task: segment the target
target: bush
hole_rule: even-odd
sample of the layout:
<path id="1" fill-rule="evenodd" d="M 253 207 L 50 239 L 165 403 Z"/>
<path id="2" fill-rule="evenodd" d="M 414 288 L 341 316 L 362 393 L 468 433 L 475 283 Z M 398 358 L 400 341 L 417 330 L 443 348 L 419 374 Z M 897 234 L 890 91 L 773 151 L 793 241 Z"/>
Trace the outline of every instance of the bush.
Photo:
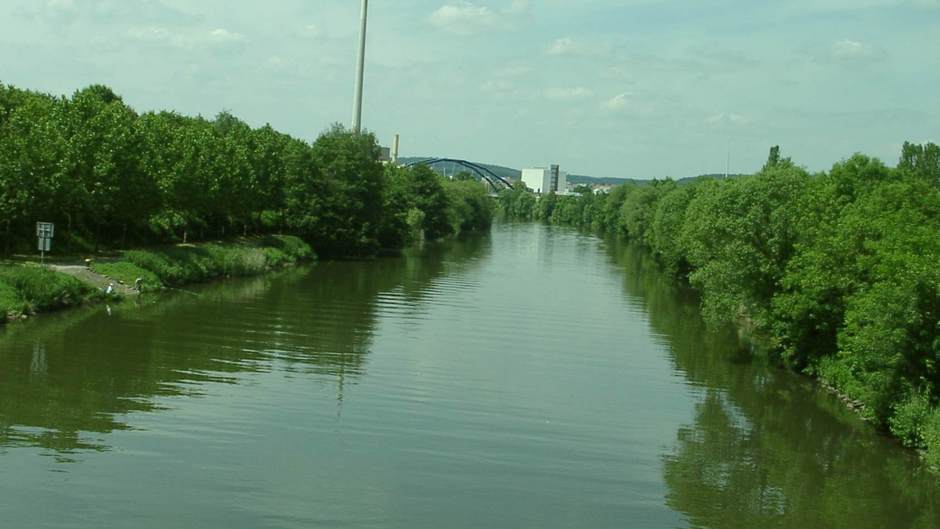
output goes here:
<path id="1" fill-rule="evenodd" d="M 928 396 L 922 393 L 917 393 L 896 407 L 894 414 L 889 420 L 890 430 L 905 446 L 913 448 L 927 448 L 926 436 L 928 425 L 934 414 Z"/>
<path id="2" fill-rule="evenodd" d="M 940 469 L 940 408 L 935 408 L 928 419 L 923 429 L 924 445 L 926 449 L 925 456 L 928 463 L 936 469 Z"/>
<path id="3" fill-rule="evenodd" d="M 315 259 L 316 255 L 311 247 L 299 237 L 288 235 L 270 235 L 261 238 L 258 242 L 258 246 L 265 248 L 276 249 L 281 251 L 290 259 L 294 261 L 299 261 Z"/>

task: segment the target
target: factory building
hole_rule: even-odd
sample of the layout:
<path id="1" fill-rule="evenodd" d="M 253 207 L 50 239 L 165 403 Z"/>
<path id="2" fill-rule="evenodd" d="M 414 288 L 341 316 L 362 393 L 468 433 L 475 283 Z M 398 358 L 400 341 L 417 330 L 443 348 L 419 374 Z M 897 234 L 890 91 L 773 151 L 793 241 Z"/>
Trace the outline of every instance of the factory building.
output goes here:
<path id="1" fill-rule="evenodd" d="M 567 173 L 560 170 L 559 165 L 551 165 L 550 168 L 534 168 L 522 170 L 522 181 L 531 190 L 538 194 L 548 194 L 553 192 L 560 195 L 567 194 Z"/>

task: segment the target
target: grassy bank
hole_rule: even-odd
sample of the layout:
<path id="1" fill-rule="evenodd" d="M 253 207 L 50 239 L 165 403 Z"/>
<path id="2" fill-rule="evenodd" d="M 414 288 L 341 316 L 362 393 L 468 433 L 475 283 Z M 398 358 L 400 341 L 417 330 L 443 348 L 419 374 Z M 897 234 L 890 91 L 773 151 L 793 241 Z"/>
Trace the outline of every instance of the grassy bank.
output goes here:
<path id="1" fill-rule="evenodd" d="M 118 260 L 91 264 L 91 269 L 96 273 L 107 276 L 128 285 L 133 285 L 137 277 L 142 279 L 143 290 L 151 290 L 207 281 L 218 278 L 256 275 L 272 269 L 279 268 L 316 257 L 310 246 L 295 236 L 274 235 L 260 238 L 245 239 L 232 243 L 216 243 L 176 245 L 145 249 L 130 250 L 123 252 Z"/>
<path id="2" fill-rule="evenodd" d="M 81 304 L 102 298 L 104 294 L 96 288 L 68 275 L 32 264 L 0 264 L 0 323 L 26 315 L 50 311 Z"/>
<path id="3" fill-rule="evenodd" d="M 142 291 L 152 291 L 220 278 L 255 275 L 316 258 L 310 246 L 295 236 L 273 235 L 259 238 L 247 238 L 232 242 L 178 245 L 123 251 L 117 259 L 91 263 L 91 271 L 131 287 L 139 277 L 142 281 Z M 102 299 L 105 295 L 97 288 L 69 275 L 28 263 L 0 265 L 0 323 L 19 316 L 51 311 Z"/>

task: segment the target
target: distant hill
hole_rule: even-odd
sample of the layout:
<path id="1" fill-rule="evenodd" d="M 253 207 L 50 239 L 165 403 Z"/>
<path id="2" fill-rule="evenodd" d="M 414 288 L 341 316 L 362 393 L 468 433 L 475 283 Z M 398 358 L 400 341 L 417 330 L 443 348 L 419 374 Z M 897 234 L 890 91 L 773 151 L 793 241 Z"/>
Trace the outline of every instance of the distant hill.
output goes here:
<path id="1" fill-rule="evenodd" d="M 577 185 L 611 185 L 634 184 L 643 185 L 651 180 L 645 179 L 614 177 L 597 177 L 569 174 L 568 182 Z M 510 180 L 518 180 L 521 176 L 521 170 L 502 166 L 470 161 L 475 164 L 486 168 L 503 178 Z M 722 179 L 726 178 L 725 174 L 704 174 L 698 176 L 675 179 L 680 185 L 704 179 Z M 467 170 L 456 164 L 451 163 L 438 165 L 439 171 L 452 175 Z M 398 162 L 404 165 L 435 158 L 429 157 L 401 157 Z M 737 174 L 727 175 L 728 178 L 736 178 L 745 175 Z"/>
<path id="2" fill-rule="evenodd" d="M 700 180 L 717 180 L 730 179 L 742 177 L 749 175 L 741 174 L 731 174 L 727 175 L 723 174 L 704 174 L 698 176 L 681 178 L 676 180 L 679 185 L 686 184 L 694 182 Z"/>
<path id="3" fill-rule="evenodd" d="M 631 183 L 636 184 L 643 183 L 643 180 L 629 178 L 607 177 L 595 177 L 584 175 L 579 175 L 569 174 L 567 178 L 569 183 L 584 185 L 619 185 Z"/>

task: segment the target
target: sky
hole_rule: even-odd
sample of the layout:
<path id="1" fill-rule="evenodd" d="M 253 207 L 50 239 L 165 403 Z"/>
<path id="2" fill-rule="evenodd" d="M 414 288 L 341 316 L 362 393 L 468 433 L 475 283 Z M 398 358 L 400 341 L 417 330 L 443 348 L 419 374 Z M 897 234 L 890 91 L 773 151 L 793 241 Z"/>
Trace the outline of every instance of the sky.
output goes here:
<path id="1" fill-rule="evenodd" d="M 401 133 L 401 156 L 449 156 L 519 168 L 558 163 L 570 173 L 596 176 L 646 178 L 758 170 L 775 143 L 797 163 L 817 172 L 860 151 L 895 165 L 902 142 L 940 141 L 940 0 L 371 0 L 370 5 L 363 125 L 387 145 Z M 91 84 L 108 84 L 138 111 L 167 110 L 210 116 L 226 109 L 255 127 L 269 123 L 277 129 L 311 141 L 333 123 L 351 124 L 360 3 L 353 0 L 0 0 L 0 83 L 62 95 Z"/>

